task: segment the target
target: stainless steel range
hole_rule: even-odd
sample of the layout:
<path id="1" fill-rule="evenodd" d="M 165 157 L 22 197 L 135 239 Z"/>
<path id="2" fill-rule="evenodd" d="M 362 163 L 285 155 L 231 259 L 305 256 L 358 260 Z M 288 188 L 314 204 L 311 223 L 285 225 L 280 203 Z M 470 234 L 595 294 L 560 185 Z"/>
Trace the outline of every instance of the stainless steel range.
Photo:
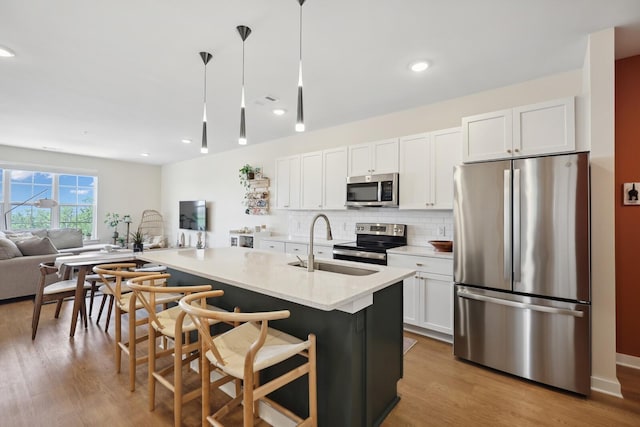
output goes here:
<path id="1" fill-rule="evenodd" d="M 343 260 L 355 261 L 373 264 L 387 265 L 387 249 L 403 246 L 407 245 L 407 226 L 400 224 L 357 223 L 356 223 L 356 241 L 343 244 L 337 244 L 333 246 L 333 258 Z"/>

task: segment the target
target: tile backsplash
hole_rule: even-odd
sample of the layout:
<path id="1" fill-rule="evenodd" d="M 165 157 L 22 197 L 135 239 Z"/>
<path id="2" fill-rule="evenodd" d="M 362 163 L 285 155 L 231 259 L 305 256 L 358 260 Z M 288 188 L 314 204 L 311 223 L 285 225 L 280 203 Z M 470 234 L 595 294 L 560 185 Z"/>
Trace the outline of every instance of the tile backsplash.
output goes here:
<path id="1" fill-rule="evenodd" d="M 292 211 L 282 212 L 287 218 L 288 229 L 287 234 L 292 237 L 308 237 L 311 220 L 318 213 L 324 213 L 329 218 L 334 239 L 347 240 L 355 240 L 355 226 L 356 222 L 373 223 L 394 223 L 407 225 L 407 236 L 409 245 L 422 246 L 429 246 L 428 240 L 453 240 L 453 212 L 448 210 L 426 211 L 402 210 L 387 208 L 366 208 L 368 209 L 337 211 Z M 325 225 L 323 220 L 319 219 L 316 223 L 314 235 L 324 239 L 325 233 Z M 444 227 L 445 236 L 438 236 L 438 227 Z"/>

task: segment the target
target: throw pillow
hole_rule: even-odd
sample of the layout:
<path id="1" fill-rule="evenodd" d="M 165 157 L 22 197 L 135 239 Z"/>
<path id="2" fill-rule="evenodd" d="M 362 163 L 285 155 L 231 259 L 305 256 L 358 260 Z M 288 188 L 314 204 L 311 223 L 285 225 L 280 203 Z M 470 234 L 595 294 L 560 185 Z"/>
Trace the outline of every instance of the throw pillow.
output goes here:
<path id="1" fill-rule="evenodd" d="M 21 252 L 14 242 L 6 238 L 0 238 L 0 260 L 11 259 L 15 257 L 21 257 L 22 253 Z"/>
<path id="2" fill-rule="evenodd" d="M 48 236 L 57 249 L 62 249 L 82 247 L 83 246 L 82 233 L 80 229 L 63 228 L 59 229 L 52 229 L 48 230 Z"/>
<path id="3" fill-rule="evenodd" d="M 41 238 L 35 237 L 35 238 L 19 241 L 15 244 L 24 256 L 33 256 L 38 255 L 55 254 L 59 252 L 48 237 Z"/>
<path id="4" fill-rule="evenodd" d="M 7 238 L 15 242 L 23 240 L 38 238 L 35 236 L 30 232 L 5 232 L 7 236 Z"/>

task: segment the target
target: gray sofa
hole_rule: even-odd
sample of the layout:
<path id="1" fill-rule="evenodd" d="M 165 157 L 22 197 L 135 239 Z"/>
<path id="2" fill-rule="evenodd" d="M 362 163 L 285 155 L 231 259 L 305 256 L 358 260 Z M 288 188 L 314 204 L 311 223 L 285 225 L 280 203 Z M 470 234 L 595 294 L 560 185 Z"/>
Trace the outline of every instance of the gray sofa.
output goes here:
<path id="1" fill-rule="evenodd" d="M 105 245 L 97 245 L 83 246 L 81 230 L 71 229 L 40 229 L 27 231 L 0 231 L 0 300 L 4 300 L 27 296 L 35 294 L 40 277 L 39 264 L 43 262 L 53 262 L 58 256 L 78 253 L 89 250 L 100 250 Z M 49 282 L 55 281 L 55 274 L 49 277 Z"/>

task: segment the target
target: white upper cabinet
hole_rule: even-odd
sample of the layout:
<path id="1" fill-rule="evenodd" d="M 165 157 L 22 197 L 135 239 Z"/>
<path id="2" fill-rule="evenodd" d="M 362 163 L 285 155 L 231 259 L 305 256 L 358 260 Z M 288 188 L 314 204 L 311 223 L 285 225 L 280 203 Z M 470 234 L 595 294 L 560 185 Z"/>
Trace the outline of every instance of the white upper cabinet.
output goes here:
<path id="1" fill-rule="evenodd" d="M 575 102 L 574 97 L 570 97 L 541 103 L 462 118 L 463 136 L 463 162 L 469 162 L 575 151 Z"/>
<path id="2" fill-rule="evenodd" d="M 400 141 L 400 182 L 399 209 L 453 209 L 453 167 L 462 161 L 462 137 L 460 128 L 452 128 L 428 133 L 404 137 Z"/>
<path id="3" fill-rule="evenodd" d="M 301 155 L 301 208 L 310 210 L 327 209 L 345 209 L 346 193 L 347 159 L 347 151 L 346 146 L 334 149 L 307 153 Z"/>
<path id="4" fill-rule="evenodd" d="M 347 150 L 345 146 L 340 148 L 325 150 L 323 152 L 323 209 L 345 209 L 346 197 L 347 158 Z"/>
<path id="5" fill-rule="evenodd" d="M 323 155 L 321 151 L 316 152 L 306 153 L 301 155 L 301 172 L 302 176 L 301 187 L 302 191 L 301 196 L 302 201 L 301 206 L 302 209 L 319 209 L 323 207 Z"/>
<path id="6" fill-rule="evenodd" d="M 352 145 L 348 147 L 348 176 L 355 176 L 390 173 L 398 172 L 399 143 L 398 138 L 393 138 L 364 144 Z"/>
<path id="7" fill-rule="evenodd" d="M 297 155 L 284 158 L 280 158 L 276 160 L 276 200 L 275 209 L 296 209 L 300 208 L 300 156 Z"/>

